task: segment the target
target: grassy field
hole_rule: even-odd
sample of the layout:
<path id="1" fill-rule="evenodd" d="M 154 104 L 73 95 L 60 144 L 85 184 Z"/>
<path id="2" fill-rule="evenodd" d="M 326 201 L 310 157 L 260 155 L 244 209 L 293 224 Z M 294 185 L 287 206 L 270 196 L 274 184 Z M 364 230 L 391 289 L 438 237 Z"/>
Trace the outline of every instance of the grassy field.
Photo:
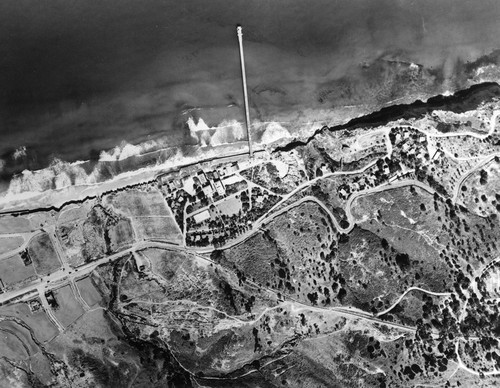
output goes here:
<path id="1" fill-rule="evenodd" d="M 172 217 L 138 217 L 133 220 L 140 238 L 147 239 L 153 239 L 179 243 L 183 240 L 179 228 Z"/>
<path id="2" fill-rule="evenodd" d="M 64 208 L 58 215 L 57 222 L 61 224 L 77 220 L 86 218 L 90 210 L 92 205 L 91 201 L 87 201 L 82 205 L 74 205 L 71 207 Z"/>
<path id="3" fill-rule="evenodd" d="M 110 249 L 112 252 L 116 252 L 129 246 L 133 243 L 134 239 L 134 233 L 130 219 L 122 219 L 117 222 L 117 224 L 109 227 L 108 232 L 109 237 L 110 241 Z"/>
<path id="4" fill-rule="evenodd" d="M 105 202 L 113 206 L 118 211 L 127 216 L 135 217 L 138 216 L 171 216 L 171 213 L 167 207 L 164 199 L 161 193 L 157 190 L 149 192 L 134 189 L 121 192 L 112 195 L 106 198 Z"/>
<path id="5" fill-rule="evenodd" d="M 1 216 L 0 219 L 0 233 L 4 234 L 13 233 L 18 233 L 29 232 L 33 230 L 30 222 L 27 218 L 23 217 Z"/>
<path id="6" fill-rule="evenodd" d="M 65 327 L 67 327 L 70 325 L 84 313 L 84 310 L 80 303 L 76 299 L 70 286 L 66 284 L 66 286 L 60 288 L 55 291 L 54 295 L 59 306 L 59 307 L 55 309 L 54 313 L 59 322 Z"/>
<path id="7" fill-rule="evenodd" d="M 78 280 L 76 283 L 81 295 L 84 300 L 89 306 L 93 306 L 99 302 L 100 302 L 102 298 L 98 291 L 92 283 L 91 277 L 85 277 L 85 278 Z"/>
<path id="8" fill-rule="evenodd" d="M 34 279 L 36 275 L 32 264 L 25 266 L 19 254 L 13 256 L 6 259 L 0 260 L 0 277 L 5 287 L 8 287 L 24 281 L 30 278 Z"/>
<path id="9" fill-rule="evenodd" d="M 0 355 L 9 359 L 14 360 L 23 360 L 28 359 L 29 355 L 23 345 L 23 342 L 13 334 L 8 331 L 3 330 L 0 326 Z"/>
<path id="10" fill-rule="evenodd" d="M 51 369 L 51 363 L 43 353 L 40 352 L 30 357 L 30 365 L 29 363 L 30 368 L 36 375 L 42 384 L 49 387 L 52 382 L 53 376 Z"/>
<path id="11" fill-rule="evenodd" d="M 13 250 L 18 248 L 23 244 L 24 240 L 22 237 L 18 236 L 14 236 L 10 237 L 0 237 L 0 254 L 6 253 Z"/>
<path id="12" fill-rule="evenodd" d="M 34 332 L 35 337 L 42 342 L 48 341 L 54 337 L 59 333 L 57 329 L 49 319 L 44 311 L 42 310 L 32 313 L 26 303 L 18 303 L 0 307 L 0 315 L 12 316 L 20 319 L 30 326 Z"/>
<path id="13" fill-rule="evenodd" d="M 44 276 L 54 272 L 60 268 L 61 264 L 48 234 L 44 233 L 34 237 L 30 242 L 28 247 L 28 251 L 38 275 Z"/>
<path id="14" fill-rule="evenodd" d="M 13 333 L 21 341 L 22 341 L 27 351 L 30 355 L 34 354 L 39 351 L 38 347 L 31 337 L 30 331 L 17 323 L 13 321 L 6 320 L 0 322 L 0 331 Z"/>
<path id="15" fill-rule="evenodd" d="M 238 214 L 241 209 L 242 211 L 242 205 L 240 199 L 239 199 L 235 197 L 231 197 L 216 205 L 218 209 L 222 214 L 230 216 Z"/>

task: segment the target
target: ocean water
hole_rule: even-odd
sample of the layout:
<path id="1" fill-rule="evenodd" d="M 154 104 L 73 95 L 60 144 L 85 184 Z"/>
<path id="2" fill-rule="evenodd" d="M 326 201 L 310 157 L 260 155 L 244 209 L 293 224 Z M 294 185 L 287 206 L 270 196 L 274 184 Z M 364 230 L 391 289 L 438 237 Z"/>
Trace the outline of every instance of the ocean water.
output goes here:
<path id="1" fill-rule="evenodd" d="M 344 107 L 382 104 L 414 91 L 441 92 L 461 86 L 463 65 L 498 48 L 497 38 L 500 32 L 500 3 L 496 0 L 313 0 L 193 0 L 104 0 L 99 2 L 83 0 L 56 0 L 46 3 L 35 0 L 4 0 L 0 4 L 0 177 L 5 185 L 13 175 L 25 169 L 35 170 L 47 167 L 56 159 L 70 162 L 108 157 L 121 144 L 138 145 L 145 142 L 170 146 L 192 144 L 194 140 L 187 124 L 188 117 L 201 118 L 210 126 L 216 126 L 225 120 L 243 120 L 241 81 L 235 24 L 243 25 L 244 40 L 252 118 L 263 122 L 278 121 L 293 133 L 316 118 L 335 122 L 337 111 Z M 418 87 L 413 88 L 412 79 L 398 77 L 412 62 L 422 66 Z"/>

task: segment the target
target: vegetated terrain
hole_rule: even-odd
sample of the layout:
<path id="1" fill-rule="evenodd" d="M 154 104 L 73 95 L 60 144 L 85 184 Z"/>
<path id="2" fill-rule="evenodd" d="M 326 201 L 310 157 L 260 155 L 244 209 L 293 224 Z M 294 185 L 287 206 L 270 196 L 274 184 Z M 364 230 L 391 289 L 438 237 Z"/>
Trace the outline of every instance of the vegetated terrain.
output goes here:
<path id="1" fill-rule="evenodd" d="M 87 276 L 87 277 L 81 279 L 76 282 L 77 287 L 80 294 L 82 298 L 89 307 L 91 307 L 99 303 L 102 298 L 100 294 L 95 286 L 93 281 L 91 277 Z"/>
<path id="2" fill-rule="evenodd" d="M 479 215 L 484 217 L 488 217 L 500 213 L 500 158 L 494 157 L 491 162 L 478 169 L 468 176 L 463 182 L 460 188 L 458 198 L 466 208 Z"/>
<path id="3" fill-rule="evenodd" d="M 69 263 L 72 267 L 77 267 L 100 258 L 107 254 L 125 249 L 131 245 L 135 239 L 135 235 L 130 220 L 116 213 L 110 208 L 104 206 L 100 203 L 90 203 L 71 216 L 67 215 L 58 221 L 56 229 L 56 233 Z"/>
<path id="4" fill-rule="evenodd" d="M 66 328 L 71 324 L 79 317 L 83 314 L 84 310 L 81 304 L 76 298 L 70 285 L 66 285 L 54 291 L 54 296 L 58 306 L 54 310 L 54 314 L 59 322 Z"/>
<path id="5" fill-rule="evenodd" d="M 19 253 L 15 255 L 1 260 L 0 261 L 0 279 L 3 284 L 3 287 L 8 288 L 15 285 L 18 286 L 27 282 L 32 281 L 37 277 L 32 264 L 25 265 Z"/>
<path id="6" fill-rule="evenodd" d="M 13 250 L 18 248 L 22 245 L 24 241 L 22 237 L 16 236 L 12 236 L 14 237 L 0 237 L 0 254 L 2 254 Z"/>
<path id="7" fill-rule="evenodd" d="M 243 177 L 264 187 L 277 194 L 285 194 L 291 191 L 304 182 L 306 175 L 305 168 L 295 153 L 282 153 L 271 160 L 241 172 Z"/>
<path id="8" fill-rule="evenodd" d="M 331 264 L 327 257 L 330 250 L 336 246 L 337 235 L 325 212 L 315 202 L 305 202 L 269 223 L 264 231 L 252 237 L 244 243 L 220 253 L 216 252 L 211 256 L 215 261 L 220 262 L 227 266 L 231 266 L 243 276 L 258 284 L 310 304 L 330 304 L 335 295 L 330 286 L 334 282 L 331 271 Z"/>
<path id="9" fill-rule="evenodd" d="M 30 386 L 97 387 L 360 387 L 491 387 L 498 386 L 500 318 L 499 203 L 498 140 L 492 118 L 499 104 L 500 87 L 490 84 L 453 96 L 387 109 L 337 127 L 320 129 L 312 138 L 292 142 L 246 164 L 240 171 L 231 170 L 226 191 L 215 194 L 206 182 L 188 195 L 186 171 L 156 182 L 118 190 L 47 215 L 39 214 L 13 220 L 16 233 L 32 233 L 31 225 L 54 226 L 65 257 L 72 266 L 97 266 L 70 282 L 63 280 L 55 286 L 43 284 L 33 292 L 0 306 L 0 378 Z M 42 260 L 15 249 L 0 258 L 0 265 L 13 283 L 3 284 L 6 293 L 35 281 Z M 191 169 L 200 177 L 220 183 L 226 178 L 199 171 L 197 166 Z M 54 297 L 47 308 L 41 292 L 45 286 Z M 208 218 L 196 221 L 193 216 L 205 211 Z M 94 261 L 112 255 L 111 260 Z"/>
<path id="10" fill-rule="evenodd" d="M 39 276 L 43 276 L 52 273 L 61 267 L 61 263 L 51 241 L 50 237 L 46 232 L 35 236 L 30 242 L 28 248 L 28 252 L 36 271 Z"/>
<path id="11" fill-rule="evenodd" d="M 114 242 L 114 245 L 122 246 L 134 239 L 133 228 L 136 232 L 137 238 L 144 239 L 161 240 L 179 243 L 182 239 L 181 231 L 175 221 L 172 211 L 168 208 L 164 198 L 158 190 L 147 187 L 143 190 L 137 189 L 117 192 L 107 197 L 104 201 L 105 205 L 125 217 L 130 217 L 130 220 L 120 220 L 119 224 L 115 225 L 112 230 L 113 239 L 118 241 Z"/>

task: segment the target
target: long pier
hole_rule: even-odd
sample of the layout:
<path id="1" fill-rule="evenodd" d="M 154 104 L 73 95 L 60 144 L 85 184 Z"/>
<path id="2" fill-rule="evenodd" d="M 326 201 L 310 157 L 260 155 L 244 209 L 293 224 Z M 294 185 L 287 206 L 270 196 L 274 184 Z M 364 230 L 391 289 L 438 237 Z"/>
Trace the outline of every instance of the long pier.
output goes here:
<path id="1" fill-rule="evenodd" d="M 249 113 L 248 100 L 248 94 L 247 90 L 246 75 L 244 55 L 243 47 L 242 34 L 242 28 L 239 24 L 237 27 L 237 33 L 239 45 L 240 58 L 241 66 L 242 77 L 244 97 L 245 115 L 246 124 L 250 158 L 254 157 L 253 156 L 252 143 L 251 134 L 251 129 Z"/>

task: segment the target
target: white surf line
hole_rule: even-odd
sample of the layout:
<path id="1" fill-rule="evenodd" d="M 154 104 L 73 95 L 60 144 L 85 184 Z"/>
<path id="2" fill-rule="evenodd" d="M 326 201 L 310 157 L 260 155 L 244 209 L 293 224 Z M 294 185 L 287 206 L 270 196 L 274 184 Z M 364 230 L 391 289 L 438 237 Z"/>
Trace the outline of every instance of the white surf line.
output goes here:
<path id="1" fill-rule="evenodd" d="M 435 296 L 450 296 L 453 294 L 450 292 L 443 292 L 445 293 L 438 292 L 434 292 L 423 289 L 419 287 L 410 287 L 388 308 L 385 310 L 377 313 L 375 316 L 378 317 L 387 313 L 399 304 L 401 301 L 409 292 L 414 291 L 419 291 Z"/>

